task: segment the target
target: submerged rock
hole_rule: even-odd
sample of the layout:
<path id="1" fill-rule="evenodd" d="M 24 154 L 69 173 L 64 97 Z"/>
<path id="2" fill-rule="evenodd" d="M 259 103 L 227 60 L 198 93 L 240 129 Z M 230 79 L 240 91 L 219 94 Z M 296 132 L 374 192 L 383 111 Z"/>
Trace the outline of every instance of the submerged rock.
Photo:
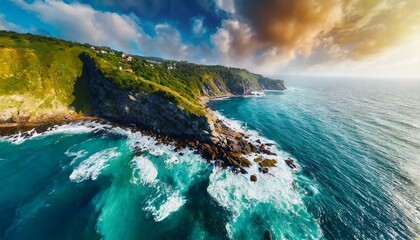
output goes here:
<path id="1" fill-rule="evenodd" d="M 265 230 L 264 233 L 264 240 L 271 240 L 272 238 L 271 239 L 271 235 L 269 231 L 270 230 Z"/>
<path id="2" fill-rule="evenodd" d="M 295 169 L 297 168 L 297 166 L 294 162 L 294 159 L 290 158 L 289 158 L 285 160 L 286 163 L 290 168 Z"/>

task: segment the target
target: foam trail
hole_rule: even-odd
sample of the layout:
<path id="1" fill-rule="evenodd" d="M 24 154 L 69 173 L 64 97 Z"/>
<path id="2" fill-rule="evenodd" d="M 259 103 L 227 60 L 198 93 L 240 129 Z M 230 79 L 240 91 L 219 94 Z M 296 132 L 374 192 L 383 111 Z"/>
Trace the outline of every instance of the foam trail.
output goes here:
<path id="1" fill-rule="evenodd" d="M 178 191 L 174 191 L 159 207 L 157 207 L 153 205 L 154 201 L 150 201 L 146 207 L 145 206 L 144 210 L 151 212 L 156 222 L 159 222 L 163 220 L 168 217 L 171 213 L 178 211 L 185 203 L 186 202 L 184 198 L 180 195 Z"/>
<path id="2" fill-rule="evenodd" d="M 132 163 L 134 166 L 135 170 L 133 170 L 133 176 L 131 180 L 130 179 L 131 183 L 136 184 L 142 183 L 143 184 L 151 184 L 156 182 L 156 177 L 157 179 L 158 172 L 156 168 L 152 162 L 145 157 L 143 156 L 138 156 L 133 158 Z"/>
<path id="3" fill-rule="evenodd" d="M 87 159 L 81 162 L 73 171 L 69 177 L 71 181 L 77 182 L 81 182 L 88 179 L 96 180 L 100 173 L 102 169 L 106 168 L 109 164 L 109 161 L 114 159 L 121 155 L 116 150 L 118 149 L 115 147 L 103 150 L 94 154 Z"/>

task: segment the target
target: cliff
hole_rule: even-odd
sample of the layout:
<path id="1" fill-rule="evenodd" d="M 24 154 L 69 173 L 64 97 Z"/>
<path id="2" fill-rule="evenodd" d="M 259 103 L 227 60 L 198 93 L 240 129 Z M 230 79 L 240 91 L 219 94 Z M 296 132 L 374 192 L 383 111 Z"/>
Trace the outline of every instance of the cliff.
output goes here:
<path id="1" fill-rule="evenodd" d="M 83 53 L 80 57 L 84 64 L 83 73 L 88 80 L 90 94 L 90 98 L 93 108 L 93 114 L 122 123 L 129 124 L 135 124 L 145 129 L 151 130 L 155 132 L 177 137 L 196 138 L 203 141 L 206 141 L 211 131 L 207 118 L 204 116 L 188 112 L 170 101 L 160 92 L 149 93 L 142 91 L 131 91 L 117 86 L 103 75 L 96 66 L 95 61 L 90 55 Z"/>
<path id="2" fill-rule="evenodd" d="M 21 123 L 30 122 L 39 123 L 73 118 L 82 115 L 98 116 L 125 124 L 134 124 L 161 134 L 190 139 L 195 139 L 206 142 L 225 141 L 215 129 L 223 129 L 205 105 L 201 98 L 245 94 L 251 91 L 267 89 L 272 90 L 285 90 L 283 81 L 270 79 L 241 69 L 218 66 L 210 66 L 138 56 L 130 56 L 108 48 L 83 45 L 66 41 L 27 34 L 23 35 L 10 32 L 0 31 L 0 123 Z"/>

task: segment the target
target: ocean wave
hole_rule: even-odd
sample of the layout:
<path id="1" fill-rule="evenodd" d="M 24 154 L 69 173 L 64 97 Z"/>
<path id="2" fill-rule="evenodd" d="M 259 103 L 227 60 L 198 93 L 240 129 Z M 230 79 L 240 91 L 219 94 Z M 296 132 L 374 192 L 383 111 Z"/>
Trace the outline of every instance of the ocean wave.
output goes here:
<path id="1" fill-rule="evenodd" d="M 292 221 L 298 221 L 307 233 L 305 239 L 318 239 L 323 237 L 322 232 L 318 222 L 308 213 L 304 204 L 300 193 L 306 191 L 299 191 L 298 185 L 294 182 L 298 180 L 291 169 L 286 165 L 283 159 L 290 157 L 290 154 L 279 150 L 273 141 L 265 138 L 255 131 L 247 129 L 239 121 L 228 119 L 218 112 L 215 112 L 216 116 L 224 122 L 229 127 L 236 131 L 243 132 L 250 142 L 255 143 L 260 142 L 267 145 L 269 150 L 277 154 L 276 156 L 254 153 L 246 156 L 252 163 L 255 158 L 260 156 L 277 160 L 277 166 L 270 168 L 270 174 L 264 174 L 259 171 L 257 163 L 247 168 L 248 174 L 235 174 L 230 171 L 215 168 L 209 177 L 210 183 L 207 190 L 211 197 L 216 200 L 218 204 L 231 213 L 232 217 L 230 221 L 226 224 L 226 229 L 230 238 L 238 238 L 242 231 L 250 231 L 246 238 L 252 239 L 259 236 L 253 236 L 252 230 L 248 230 L 241 226 L 244 221 L 252 221 L 253 215 L 249 213 L 265 216 L 270 208 L 272 218 L 271 221 L 276 222 L 278 226 L 283 226 L 276 228 L 271 228 L 269 231 L 277 236 L 297 236 L 294 227 L 286 224 L 285 217 Z M 316 185 L 306 182 L 311 193 L 316 195 L 317 191 Z M 249 182 L 250 175 L 256 175 L 258 180 L 255 182 Z M 260 204 L 265 204 L 270 207 L 259 208 Z M 302 178 L 298 181 L 304 181 Z"/>
<path id="2" fill-rule="evenodd" d="M 148 205 L 143 209 L 150 212 L 151 212 L 156 222 L 160 222 L 166 218 L 172 213 L 177 211 L 184 205 L 186 201 L 184 197 L 180 196 L 179 191 L 173 191 L 171 195 L 170 195 L 164 200 L 156 207 L 154 203 L 156 202 L 157 198 L 154 199 L 148 202 Z"/>
<path id="3" fill-rule="evenodd" d="M 156 177 L 157 179 L 158 172 L 156 168 L 152 162 L 150 160 L 143 156 L 137 156 L 133 158 L 132 163 L 134 170 L 133 169 L 132 179 L 129 181 L 133 183 L 133 184 L 137 184 L 141 183 L 146 184 L 151 184 L 156 182 Z"/>
<path id="4" fill-rule="evenodd" d="M 71 151 L 72 148 L 76 146 L 78 146 L 78 144 L 76 144 L 64 152 L 65 155 L 69 157 L 72 157 L 73 159 L 70 164 L 71 165 L 75 164 L 77 160 L 82 158 L 86 156 L 89 153 L 86 150 L 82 149 L 78 151 Z"/>
<path id="5" fill-rule="evenodd" d="M 125 132 L 118 131 L 128 136 L 127 143 L 131 151 L 141 152 L 139 156 L 135 156 L 131 162 L 132 174 L 130 182 L 136 185 L 140 184 L 148 189 L 148 192 L 143 210 L 151 214 L 155 222 L 161 222 L 173 213 L 179 210 L 186 203 L 185 194 L 191 185 L 194 184 L 197 172 L 206 167 L 205 161 L 198 155 L 188 149 L 184 149 L 178 153 L 174 151 L 175 145 L 158 143 L 153 137 L 143 136 L 139 133 Z M 178 154 L 182 151 L 182 155 Z"/>
<path id="6" fill-rule="evenodd" d="M 69 177 L 71 181 L 77 182 L 81 182 L 88 179 L 96 180 L 100 173 L 102 169 L 106 168 L 109 164 L 109 160 L 110 161 L 120 156 L 120 153 L 118 152 L 116 147 L 112 148 L 106 149 L 92 155 L 87 159 L 81 162 L 73 171 Z"/>
<path id="7" fill-rule="evenodd" d="M 29 131 L 25 132 L 21 132 L 8 136 L 0 137 L 0 141 L 4 141 L 19 145 L 25 142 L 25 141 L 47 136 L 61 134 L 65 135 L 68 134 L 80 134 L 101 131 L 99 130 L 111 129 L 113 125 L 100 123 L 89 121 L 82 121 L 80 122 L 75 122 L 62 125 L 55 125 L 50 127 L 44 131 L 38 133 L 35 128 Z"/>

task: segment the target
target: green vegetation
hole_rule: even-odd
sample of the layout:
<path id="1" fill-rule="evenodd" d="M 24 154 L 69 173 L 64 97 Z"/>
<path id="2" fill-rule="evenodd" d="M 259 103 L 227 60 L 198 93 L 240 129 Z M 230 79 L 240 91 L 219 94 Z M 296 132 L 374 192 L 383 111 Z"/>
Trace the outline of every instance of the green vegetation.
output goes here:
<path id="1" fill-rule="evenodd" d="M 92 109 L 89 103 L 88 79 L 83 74 L 83 62 L 80 57 L 82 53 L 86 52 L 94 59 L 97 67 L 105 77 L 121 88 L 136 92 L 145 92 L 161 95 L 189 112 L 201 115 L 205 114 L 204 106 L 200 99 L 205 96 L 218 96 L 234 94 L 242 94 L 248 91 L 260 89 L 268 84 L 277 85 L 282 83 L 249 72 L 243 69 L 229 68 L 222 66 L 210 66 L 198 65 L 185 62 L 171 61 L 155 58 L 132 56 L 132 59 L 123 58 L 122 53 L 106 47 L 93 47 L 87 44 L 82 44 L 28 34 L 19 34 L 11 32 L 0 31 L 0 113 L 4 111 L 25 112 L 29 115 L 39 114 L 43 110 L 57 110 L 68 111 L 68 106 L 74 106 L 78 112 L 89 113 Z"/>
<path id="2" fill-rule="evenodd" d="M 62 112 L 66 112 L 75 99 L 74 92 L 74 85 L 77 79 L 81 76 L 83 63 L 78 57 L 81 52 L 90 50 L 86 47 L 70 42 L 27 34 L 19 34 L 8 32 L 0 31 L 0 112 L 5 111 L 19 112 L 22 115 L 34 116 L 50 109 L 56 109 Z M 83 105 L 88 105 L 88 99 L 84 99 Z"/>
<path id="3" fill-rule="evenodd" d="M 141 91 L 150 92 L 160 92 L 170 100 L 174 102 L 188 111 L 201 115 L 205 113 L 200 97 L 229 95 L 234 94 L 238 95 L 246 93 L 252 90 L 257 90 L 265 88 L 271 82 L 271 88 L 276 89 L 282 82 L 263 77 L 259 75 L 251 73 L 244 69 L 230 68 L 223 66 L 210 66 L 193 64 L 183 61 L 179 62 L 160 59 L 136 56 L 130 61 L 123 60 L 120 53 L 111 54 L 107 53 L 98 53 L 95 57 L 98 67 L 105 75 L 109 79 L 122 88 L 128 89 L 135 92 Z"/>

